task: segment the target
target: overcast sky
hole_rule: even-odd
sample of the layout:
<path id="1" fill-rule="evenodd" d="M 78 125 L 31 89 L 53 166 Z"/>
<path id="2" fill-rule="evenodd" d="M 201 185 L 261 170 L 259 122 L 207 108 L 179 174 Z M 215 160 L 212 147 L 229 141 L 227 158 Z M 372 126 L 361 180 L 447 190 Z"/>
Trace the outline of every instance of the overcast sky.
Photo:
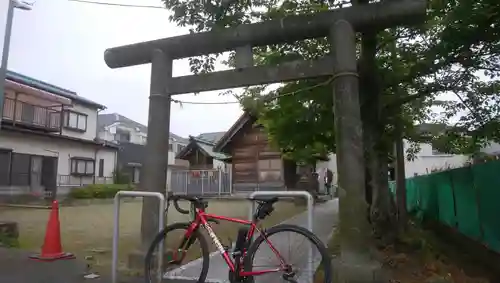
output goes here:
<path id="1" fill-rule="evenodd" d="M 120 69 L 110 69 L 104 64 L 103 55 L 105 48 L 188 33 L 168 21 L 169 11 L 161 9 L 132 8 L 79 3 L 66 0 L 37 0 L 32 11 L 15 10 L 8 69 L 72 90 L 85 97 L 107 106 L 106 113 L 117 112 L 141 123 L 147 124 L 150 71 L 150 64 Z M 194 135 L 204 132 L 225 131 L 232 125 L 241 113 L 239 105 L 182 105 L 174 104 L 172 108 L 171 125 L 171 132 L 183 136 Z M 233 97 L 219 96 L 217 92 L 209 92 L 196 95 L 188 94 L 174 97 L 179 100 L 212 102 L 223 101 L 235 101 Z M 161 0 L 95 0 L 104 2 L 161 6 Z M 186 60 L 174 61 L 174 76 L 189 74 L 189 67 Z"/>

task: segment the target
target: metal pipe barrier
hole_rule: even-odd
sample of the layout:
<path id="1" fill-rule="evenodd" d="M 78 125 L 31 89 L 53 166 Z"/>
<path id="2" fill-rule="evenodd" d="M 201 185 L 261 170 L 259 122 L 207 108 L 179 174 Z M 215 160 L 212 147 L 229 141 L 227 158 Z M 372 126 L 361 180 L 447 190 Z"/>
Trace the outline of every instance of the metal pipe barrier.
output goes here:
<path id="1" fill-rule="evenodd" d="M 112 283 L 117 283 L 117 274 L 118 252 L 119 229 L 120 207 L 120 199 L 123 197 L 153 197 L 158 198 L 159 202 L 158 231 L 161 232 L 164 227 L 165 199 L 165 197 L 162 193 L 156 192 L 134 191 L 119 191 L 114 198 L 114 222 L 113 233 L 112 256 L 112 267 L 111 274 L 112 278 Z M 162 268 L 163 264 L 163 240 L 159 246 L 159 250 L 157 254 L 158 258 L 158 271 L 157 269 L 158 282 L 162 282 L 163 272 Z"/>
<path id="2" fill-rule="evenodd" d="M 309 192 L 305 191 L 257 191 L 250 194 L 249 198 L 252 199 L 253 197 L 260 196 L 285 197 L 295 197 L 293 198 L 301 197 L 305 198 L 307 202 L 307 229 L 314 234 L 313 229 L 313 214 L 314 198 Z M 309 247 L 308 257 L 309 261 L 308 262 L 308 266 L 309 270 L 313 271 L 312 263 L 313 257 L 312 247 Z M 249 216 L 249 218 L 251 221 L 255 210 L 255 203 L 256 202 L 252 201 Z M 311 282 L 314 275 L 312 272 L 311 277 L 309 282 Z"/>

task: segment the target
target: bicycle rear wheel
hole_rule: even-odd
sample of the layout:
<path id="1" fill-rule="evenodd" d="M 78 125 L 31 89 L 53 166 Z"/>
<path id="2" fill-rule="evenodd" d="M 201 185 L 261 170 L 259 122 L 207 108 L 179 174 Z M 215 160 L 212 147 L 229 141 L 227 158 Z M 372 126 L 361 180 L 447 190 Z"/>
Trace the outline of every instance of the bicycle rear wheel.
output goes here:
<path id="1" fill-rule="evenodd" d="M 195 231 L 191 236 L 191 244 L 187 250 L 183 249 L 185 242 L 190 240 L 183 238 L 190 224 L 188 223 L 175 223 L 164 228 L 155 238 L 151 244 L 145 258 L 145 282 L 156 282 L 157 268 L 156 253 L 161 242 L 167 239 L 166 243 L 164 243 L 164 251 L 167 251 L 167 256 L 164 256 L 163 264 L 164 266 L 163 270 L 169 278 L 176 278 L 189 279 L 198 283 L 205 282 L 209 267 L 209 248 L 205 238 L 199 231 Z M 201 260 L 201 270 L 197 269 L 194 274 L 185 274 L 181 266 L 195 259 Z"/>
<path id="2" fill-rule="evenodd" d="M 282 224 L 273 227 L 264 232 L 252 243 L 244 260 L 244 271 L 262 271 L 283 268 L 280 260 L 273 250 L 280 254 L 286 267 L 285 269 L 278 272 L 266 273 L 261 275 L 246 278 L 245 283 L 264 282 L 276 283 L 280 282 L 303 283 L 332 283 L 332 273 L 331 258 L 325 246 L 318 237 L 306 229 L 295 225 Z M 287 257 L 293 254 L 296 255 L 295 260 Z"/>

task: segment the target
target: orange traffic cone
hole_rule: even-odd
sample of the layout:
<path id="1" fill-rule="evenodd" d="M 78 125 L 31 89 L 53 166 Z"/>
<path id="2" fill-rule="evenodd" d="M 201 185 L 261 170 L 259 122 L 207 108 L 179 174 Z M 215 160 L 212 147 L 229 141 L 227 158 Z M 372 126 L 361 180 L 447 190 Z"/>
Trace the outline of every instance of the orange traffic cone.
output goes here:
<path id="1" fill-rule="evenodd" d="M 59 210 L 58 201 L 53 201 L 49 218 L 47 225 L 45 237 L 44 242 L 41 253 L 29 257 L 32 259 L 44 261 L 53 261 L 61 259 L 75 259 L 74 255 L 70 253 L 66 253 L 62 251 L 61 238 L 60 233 Z"/>

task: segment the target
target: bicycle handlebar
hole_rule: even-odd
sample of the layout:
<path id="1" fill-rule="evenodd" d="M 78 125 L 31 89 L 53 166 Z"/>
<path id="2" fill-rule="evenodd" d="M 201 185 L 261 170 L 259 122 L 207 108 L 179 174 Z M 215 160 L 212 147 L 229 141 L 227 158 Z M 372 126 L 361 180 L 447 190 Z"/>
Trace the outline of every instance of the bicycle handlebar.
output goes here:
<path id="1" fill-rule="evenodd" d="M 198 204 L 199 204 L 203 201 L 200 198 L 196 197 L 188 196 L 176 195 L 170 194 L 168 197 L 168 201 L 172 201 L 176 210 L 180 213 L 183 214 L 188 214 L 191 212 L 188 210 L 184 210 L 186 209 L 181 208 L 178 202 L 180 200 L 185 200 L 190 202 L 194 202 Z M 220 224 L 219 220 L 213 219 L 209 219 L 206 221 L 212 222 L 218 224 Z"/>
<path id="2" fill-rule="evenodd" d="M 174 206 L 177 211 L 182 214 L 188 214 L 191 212 L 188 210 L 184 210 L 184 209 L 180 207 L 178 201 L 182 198 L 177 197 L 173 197 L 170 199 L 172 199 Z"/>

